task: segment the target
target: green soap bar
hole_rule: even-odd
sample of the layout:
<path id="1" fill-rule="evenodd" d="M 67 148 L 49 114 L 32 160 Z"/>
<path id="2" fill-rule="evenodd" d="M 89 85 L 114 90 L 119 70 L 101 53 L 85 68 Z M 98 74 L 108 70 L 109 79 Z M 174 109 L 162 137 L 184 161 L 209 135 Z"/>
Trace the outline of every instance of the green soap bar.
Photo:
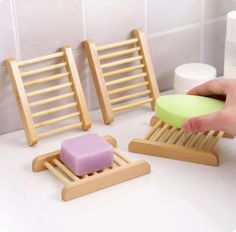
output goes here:
<path id="1" fill-rule="evenodd" d="M 165 95 L 159 97 L 156 102 L 156 106 L 155 113 L 161 120 L 170 125 L 181 129 L 183 122 L 193 117 L 200 116 L 216 112 L 222 109 L 224 105 L 223 101 L 207 97 L 191 95 Z"/>

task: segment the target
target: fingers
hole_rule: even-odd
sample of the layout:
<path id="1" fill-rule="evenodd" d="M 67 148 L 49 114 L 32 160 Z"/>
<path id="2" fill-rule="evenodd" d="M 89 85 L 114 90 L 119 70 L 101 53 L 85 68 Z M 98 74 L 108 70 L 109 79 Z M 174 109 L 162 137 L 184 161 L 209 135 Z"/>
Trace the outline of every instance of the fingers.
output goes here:
<path id="1" fill-rule="evenodd" d="M 188 120 L 183 123 L 182 128 L 184 131 L 189 132 L 193 132 L 195 133 L 200 132 L 204 132 L 212 130 L 221 131 L 226 131 L 226 130 L 225 126 L 227 125 L 226 122 L 227 119 L 221 111 L 215 113 L 203 116 L 193 118 Z"/>
<path id="2" fill-rule="evenodd" d="M 194 88 L 188 92 L 188 94 L 193 95 L 207 96 L 212 95 L 227 95 L 227 85 L 228 85 L 226 81 L 222 79 L 218 79 L 216 80 L 212 80 L 205 83 L 201 85 Z"/>

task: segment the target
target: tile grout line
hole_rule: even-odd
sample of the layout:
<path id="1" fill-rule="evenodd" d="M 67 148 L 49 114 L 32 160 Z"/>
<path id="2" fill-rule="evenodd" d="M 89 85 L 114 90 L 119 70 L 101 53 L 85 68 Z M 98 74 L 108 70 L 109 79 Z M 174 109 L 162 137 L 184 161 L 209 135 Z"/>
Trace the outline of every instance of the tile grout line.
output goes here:
<path id="1" fill-rule="evenodd" d="M 147 35 L 148 33 L 148 0 L 144 0 L 144 21 L 145 19 L 144 26 L 144 30 Z"/>
<path id="2" fill-rule="evenodd" d="M 164 31 L 156 33 L 152 33 L 148 35 L 148 38 L 158 37 L 160 36 L 167 35 L 177 32 L 185 30 L 196 27 L 198 27 L 202 24 L 199 22 L 198 23 L 190 24 L 179 27 L 178 27 Z"/>
<path id="3" fill-rule="evenodd" d="M 13 21 L 13 25 L 15 40 L 16 53 L 16 57 L 21 60 L 22 59 L 21 48 L 19 28 L 17 20 L 17 16 L 16 9 L 15 1 L 13 0 L 11 0 L 10 3 L 11 3 L 12 17 Z"/>
<path id="4" fill-rule="evenodd" d="M 200 33 L 200 62 L 203 63 L 204 61 L 204 53 L 205 49 L 204 42 L 204 38 L 205 32 L 204 34 L 204 29 L 205 23 L 204 25 L 205 19 L 205 0 L 201 0 L 201 18 Z"/>
<path id="5" fill-rule="evenodd" d="M 86 0 L 83 0 L 82 3 L 82 11 L 83 17 L 82 15 L 83 25 L 83 29 L 84 39 L 87 39 L 88 38 L 87 21 Z M 92 102 L 90 90 L 91 90 L 90 85 L 90 81 L 88 69 L 85 70 L 86 82 L 86 90 L 87 94 L 86 92 L 88 99 L 87 98 L 87 103 L 89 110 L 92 106 L 91 105 Z M 86 57 L 86 55 L 84 52 L 84 56 Z M 83 51 L 83 50 L 84 49 L 80 50 Z"/>

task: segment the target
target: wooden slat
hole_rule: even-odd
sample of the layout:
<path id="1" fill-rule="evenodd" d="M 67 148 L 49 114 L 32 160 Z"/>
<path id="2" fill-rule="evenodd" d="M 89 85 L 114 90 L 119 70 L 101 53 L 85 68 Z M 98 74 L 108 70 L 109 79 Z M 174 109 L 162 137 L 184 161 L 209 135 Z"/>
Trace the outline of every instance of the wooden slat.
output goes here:
<path id="1" fill-rule="evenodd" d="M 203 134 L 204 133 L 200 133 L 196 134 L 194 138 L 192 140 L 189 145 L 190 147 L 194 147 L 200 138 Z"/>
<path id="2" fill-rule="evenodd" d="M 16 60 L 13 58 L 6 60 L 6 63 L 10 78 L 13 88 L 16 100 L 21 117 L 24 126 L 25 132 L 27 139 L 29 145 L 32 146 L 37 143 L 38 137 L 34 128 L 34 124 L 31 113 L 28 100 L 26 96 L 25 90 L 23 84 L 20 74 L 20 73 Z"/>
<path id="3" fill-rule="evenodd" d="M 147 96 L 150 92 L 150 90 L 148 90 L 138 93 L 136 93 L 132 94 L 117 98 L 111 99 L 110 103 L 111 101 L 111 104 L 121 103 L 120 102 L 133 99 L 139 97 L 143 96 Z"/>
<path id="4" fill-rule="evenodd" d="M 213 140 L 214 141 L 209 142 L 211 143 L 209 144 L 207 149 L 210 150 L 212 150 L 215 145 L 216 145 L 219 140 L 224 134 L 224 132 L 220 131 L 222 132 L 218 132 L 218 133 Z"/>
<path id="5" fill-rule="evenodd" d="M 108 94 L 111 95 L 119 93 L 125 92 L 132 89 L 138 88 L 143 86 L 147 86 L 148 84 L 148 82 L 140 82 L 142 83 L 138 83 L 136 84 L 130 85 L 123 87 L 115 89 L 108 91 Z"/>
<path id="6" fill-rule="evenodd" d="M 126 82 L 137 79 L 143 77 L 144 77 L 148 74 L 144 73 L 140 73 L 140 74 L 133 75 L 131 76 L 125 77 L 115 80 L 107 82 L 106 81 L 106 86 L 110 86 Z"/>
<path id="7" fill-rule="evenodd" d="M 74 98 L 75 102 L 77 103 L 76 107 L 77 107 L 78 112 L 80 112 L 80 119 L 82 123 L 82 130 L 88 130 L 91 126 L 91 121 L 88 113 L 88 109 L 87 105 L 83 91 L 82 84 L 81 84 L 77 68 L 73 54 L 72 49 L 68 46 L 64 46 L 62 49 L 65 55 L 65 59 L 67 64 L 66 69 L 70 74 L 69 77 L 69 79 L 72 84 L 72 91 L 75 93 Z"/>
<path id="8" fill-rule="evenodd" d="M 23 72 L 21 73 L 21 77 L 26 77 L 38 74 L 49 71 L 55 70 L 66 66 L 66 63 L 64 62 L 60 63 L 57 64 L 53 65 L 52 65 L 42 68 L 34 70 Z"/>
<path id="9" fill-rule="evenodd" d="M 55 123 L 66 120 L 72 118 L 77 117 L 79 116 L 79 112 L 74 112 L 76 113 L 73 113 L 61 116 L 62 117 L 59 117 L 47 120 L 37 123 L 34 125 L 36 129 L 37 128 L 38 128 L 53 124 L 54 123 Z"/>
<path id="10" fill-rule="evenodd" d="M 76 181 L 80 180 L 75 174 L 66 167 L 64 167 L 66 166 L 59 161 L 60 160 L 55 159 L 53 160 L 54 164 L 55 164 L 65 173 L 74 181 Z"/>
<path id="11" fill-rule="evenodd" d="M 48 162 L 44 162 L 46 163 L 44 164 L 50 172 L 60 180 L 61 180 L 61 182 L 65 184 L 65 185 L 70 183 L 70 181 L 62 174 L 54 167 L 49 163 Z"/>
<path id="12" fill-rule="evenodd" d="M 63 99 L 68 98 L 74 96 L 74 93 L 72 92 L 70 93 L 68 93 L 53 97 L 37 101 L 33 102 L 30 103 L 29 106 L 32 107 L 43 105 L 53 102 Z"/>
<path id="13" fill-rule="evenodd" d="M 92 74 L 93 79 L 97 94 L 100 106 L 102 112 L 103 118 L 105 124 L 110 124 L 113 120 L 114 114 L 113 116 L 112 107 L 109 98 L 108 92 L 105 83 L 103 74 L 98 57 L 98 55 L 95 43 L 91 40 L 86 40 L 88 41 L 83 42 L 83 46 L 88 58 L 89 63 Z"/>
<path id="14" fill-rule="evenodd" d="M 189 132 L 185 137 L 183 140 L 182 142 L 181 140 L 181 144 L 178 144 L 184 146 L 188 143 L 191 138 L 193 134 L 194 133 Z"/>
<path id="15" fill-rule="evenodd" d="M 209 131 L 203 140 L 197 147 L 198 149 L 202 149 L 211 137 L 214 135 L 215 131 L 211 130 L 212 131 Z"/>
<path id="16" fill-rule="evenodd" d="M 162 138 L 162 142 L 166 143 L 177 129 L 178 128 L 172 127 L 166 135 Z"/>
<path id="17" fill-rule="evenodd" d="M 42 138 L 57 134 L 71 129 L 77 128 L 81 128 L 82 124 L 81 122 L 79 123 L 77 123 L 70 125 L 65 126 L 51 130 L 46 132 L 40 133 L 39 134 L 39 138 Z"/>
<path id="18" fill-rule="evenodd" d="M 26 96 L 29 97 L 35 96 L 51 92 L 61 89 L 65 88 L 70 87 L 73 85 L 71 84 L 73 83 L 70 82 L 62 84 L 47 88 L 42 89 L 27 93 Z"/>
<path id="19" fill-rule="evenodd" d="M 161 138 L 161 137 L 166 131 L 168 129 L 169 125 L 165 124 L 164 125 L 152 139 L 154 141 L 156 141 Z"/>
<path id="20" fill-rule="evenodd" d="M 138 47 L 133 48 L 124 50 L 111 53 L 99 56 L 99 59 L 102 60 L 108 59 L 124 55 L 130 54 L 135 52 L 140 51 L 140 48 Z"/>
<path id="21" fill-rule="evenodd" d="M 126 73 L 140 69 L 143 69 L 145 65 L 143 64 L 139 64 L 141 65 L 137 65 L 129 67 L 116 70 L 108 72 L 104 72 L 103 75 L 105 77 L 111 77 L 117 75 L 123 74 Z"/>
<path id="22" fill-rule="evenodd" d="M 33 85 L 40 84 L 51 81 L 56 80 L 67 76 L 70 74 L 67 72 L 63 73 L 62 73 L 54 75 L 48 77 L 44 77 L 39 79 L 34 80 L 25 82 L 24 85 L 24 87 L 28 87 Z"/>
<path id="23" fill-rule="evenodd" d="M 123 59 L 116 61 L 103 64 L 101 66 L 102 69 L 108 68 L 120 65 L 129 63 L 142 60 L 144 58 L 141 56 L 137 56 L 135 57 L 134 57 Z"/>
<path id="24" fill-rule="evenodd" d="M 102 46 L 99 46 L 97 49 L 98 52 L 106 50 L 115 48 L 124 46 L 137 43 L 138 41 L 138 39 L 129 39 L 131 40 L 127 40 L 119 42 L 106 45 Z"/>
<path id="25" fill-rule="evenodd" d="M 52 54 L 39 57 L 30 59 L 28 60 L 21 61 L 17 62 L 18 66 L 24 66 L 40 62 L 46 61 L 52 59 L 63 57 L 64 53 L 63 55 L 63 52 L 59 52 Z"/>
<path id="26" fill-rule="evenodd" d="M 122 166 L 122 163 L 118 160 L 115 158 L 113 160 L 113 168 L 115 163 L 118 167 Z"/>
<path id="27" fill-rule="evenodd" d="M 63 105 L 56 107 L 41 111 L 37 112 L 33 114 L 32 115 L 33 119 L 34 118 L 42 116 L 51 114 L 62 110 L 74 107 L 78 104 L 74 102 L 72 103 L 71 103 Z"/>
<path id="28" fill-rule="evenodd" d="M 116 112 L 131 108 L 144 104 L 149 103 L 153 101 L 154 100 L 150 98 L 148 99 L 147 99 L 140 101 L 128 104 L 118 107 L 112 109 L 113 112 Z"/>
<path id="29" fill-rule="evenodd" d="M 149 140 L 153 135 L 156 131 L 161 125 L 163 123 L 160 119 L 146 136 L 145 136 L 144 140 Z"/>
<path id="30" fill-rule="evenodd" d="M 149 88 L 151 91 L 150 97 L 154 99 L 157 99 L 159 96 L 159 91 L 158 87 L 154 70 L 151 57 L 149 50 L 148 43 L 146 36 L 143 30 L 139 29 L 137 29 L 132 31 L 133 36 L 139 40 L 138 45 L 141 49 L 139 52 L 140 55 L 143 56 L 141 63 L 144 64 L 144 72 L 147 73 L 146 80 L 147 81 L 149 82 Z M 155 101 L 153 101 L 152 104 L 152 109 L 155 110 Z"/>
<path id="31" fill-rule="evenodd" d="M 183 135 L 184 131 L 182 129 L 178 131 L 175 135 L 170 142 L 170 143 L 175 144 L 182 135 Z"/>
<path id="32" fill-rule="evenodd" d="M 117 156 L 126 163 L 130 163 L 130 160 L 124 156 L 120 154 L 120 153 L 116 148 L 114 152 L 116 156 Z"/>

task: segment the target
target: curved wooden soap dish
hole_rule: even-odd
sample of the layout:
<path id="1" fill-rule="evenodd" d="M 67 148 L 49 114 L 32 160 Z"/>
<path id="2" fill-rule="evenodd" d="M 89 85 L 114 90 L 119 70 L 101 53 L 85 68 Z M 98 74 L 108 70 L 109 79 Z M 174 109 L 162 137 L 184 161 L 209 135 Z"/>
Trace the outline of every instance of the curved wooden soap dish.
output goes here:
<path id="1" fill-rule="evenodd" d="M 210 131 L 206 133 L 187 133 L 180 129 L 170 126 L 160 120 L 154 116 L 151 120 L 151 124 L 153 127 L 149 133 L 142 139 L 135 139 L 130 142 L 129 147 L 130 152 L 138 153 L 179 160 L 197 163 L 215 166 L 218 166 L 219 164 L 218 154 L 214 150 L 215 146 L 219 140 L 225 133 L 223 132 Z"/>
<path id="2" fill-rule="evenodd" d="M 36 172 L 42 171 L 47 169 L 61 181 L 64 185 L 61 194 L 63 200 L 66 201 L 74 199 L 93 192 L 140 176 L 150 173 L 150 165 L 145 161 L 140 160 L 138 161 L 131 161 L 122 155 L 116 150 L 114 156 L 114 161 L 112 166 L 106 169 L 86 175 L 82 176 L 77 176 L 73 173 L 64 165 L 60 159 L 60 151 L 59 150 L 43 155 L 37 157 L 33 160 L 32 167 L 33 171 Z M 106 141 L 110 143 L 113 147 L 117 147 L 117 142 L 113 137 L 108 135 L 103 137 Z"/>

